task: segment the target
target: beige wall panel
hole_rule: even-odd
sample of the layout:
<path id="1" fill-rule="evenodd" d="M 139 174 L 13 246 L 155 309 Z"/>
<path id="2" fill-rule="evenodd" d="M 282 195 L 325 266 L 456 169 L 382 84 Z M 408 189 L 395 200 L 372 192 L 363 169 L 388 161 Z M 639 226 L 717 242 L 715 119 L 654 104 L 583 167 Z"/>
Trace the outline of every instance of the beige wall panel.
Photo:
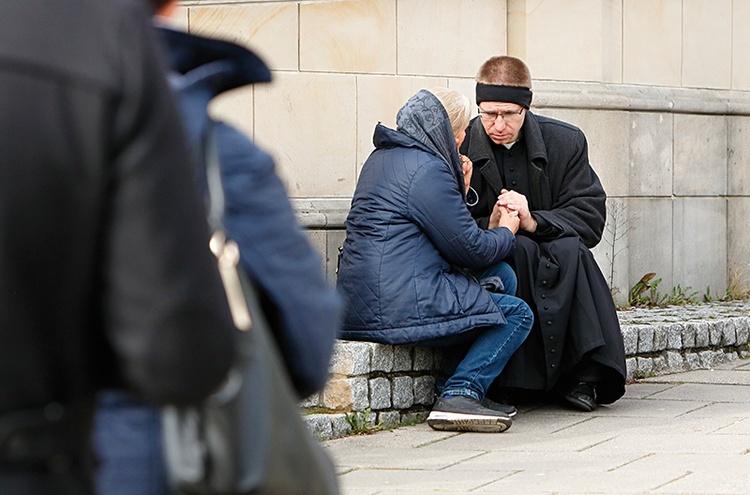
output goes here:
<path id="1" fill-rule="evenodd" d="M 269 2 L 261 4 L 198 6 L 189 7 L 189 17 L 190 31 L 200 35 L 227 39 L 248 47 L 256 53 L 273 69 L 297 70 L 298 65 L 297 6 L 293 3 L 284 2 L 276 3 Z"/>
<path id="2" fill-rule="evenodd" d="M 442 76 L 474 77 L 480 65 L 489 57 L 506 53 L 506 15 L 505 2 L 496 0 L 431 0 L 427 3 L 423 0 L 398 0 L 398 74 Z"/>
<path id="3" fill-rule="evenodd" d="M 621 196 L 627 194 L 629 177 L 628 172 L 629 151 L 628 132 L 629 120 L 627 112 L 612 111 L 555 109 L 540 109 L 539 114 L 565 121 L 580 128 L 586 136 L 588 144 L 589 161 L 599 177 L 608 195 Z"/>
<path id="4" fill-rule="evenodd" d="M 170 19 L 165 22 L 169 25 L 175 29 L 184 31 L 188 31 L 188 7 L 179 6 L 178 8 L 177 6 L 173 15 Z"/>
<path id="5" fill-rule="evenodd" d="M 732 0 L 683 0 L 683 52 L 682 85 L 688 87 L 716 88 L 729 89 L 731 85 L 732 41 Z"/>
<path id="6" fill-rule="evenodd" d="M 721 195 L 726 194 L 727 188 L 727 124 L 726 117 L 711 115 L 674 114 L 674 134 L 673 193 L 678 196 L 698 196 Z"/>
<path id="7" fill-rule="evenodd" d="M 446 86 L 446 78 L 438 78 L 379 76 L 363 76 L 357 76 L 357 131 L 358 136 L 357 165 L 358 171 L 374 148 L 372 142 L 373 132 L 376 124 L 380 122 L 389 127 L 396 128 L 396 114 L 408 99 L 421 89 L 433 86 Z"/>
<path id="8" fill-rule="evenodd" d="M 691 287 L 701 297 L 710 286 L 711 293 L 723 294 L 726 288 L 727 260 L 727 199 L 702 197 L 703 198 L 679 198 L 674 201 L 674 235 L 673 244 L 674 248 L 673 265 L 674 277 L 673 286 L 679 284 L 684 289 Z"/>
<path id="9" fill-rule="evenodd" d="M 748 56 L 748 50 L 750 46 L 750 1 L 744 0 L 733 0 L 733 5 L 732 52 L 732 89 L 739 90 L 750 90 L 750 56 Z"/>
<path id="10" fill-rule="evenodd" d="M 673 204 L 670 198 L 631 198 L 627 200 L 628 207 L 625 220 L 628 240 L 628 257 L 629 263 L 628 290 L 646 274 L 652 272 L 656 273 L 656 278 L 661 278 L 658 288 L 659 292 L 664 293 L 670 292 L 673 286 L 681 281 L 675 279 L 673 271 Z"/>
<path id="11" fill-rule="evenodd" d="M 728 203 L 728 282 L 738 284 L 738 289 L 745 290 L 750 289 L 750 196 L 741 198 L 729 198 Z"/>
<path id="12" fill-rule="evenodd" d="M 353 1 L 300 3 L 300 69 L 308 71 L 324 71 L 392 74 L 396 72 L 396 0 L 369 0 L 365 1 L 351 0 Z"/>
<path id="13" fill-rule="evenodd" d="M 750 117 L 728 117 L 729 122 L 728 129 L 728 195 L 741 195 L 750 196 Z M 747 250 L 750 251 L 750 243 Z"/>
<path id="14" fill-rule="evenodd" d="M 623 83 L 669 86 L 681 86 L 681 73 L 682 11 L 681 0 L 623 0 Z"/>
<path id="15" fill-rule="evenodd" d="M 240 130 L 250 137 L 254 136 L 253 119 L 253 100 L 254 86 L 250 85 L 223 93 L 212 100 L 209 106 L 209 113 L 214 117 L 227 122 Z"/>
<path id="16" fill-rule="evenodd" d="M 356 165 L 355 156 L 356 141 L 355 76 L 351 75 L 284 73 L 274 73 L 274 83 L 256 88 L 255 116 L 256 130 L 255 136 L 260 145 L 272 151 L 288 186 L 290 195 L 294 197 L 332 197 L 351 196 L 354 190 Z"/>
<path id="17" fill-rule="evenodd" d="M 636 196 L 671 196 L 672 192 L 673 148 L 673 114 L 667 113 L 653 113 L 640 112 L 630 114 L 630 128 L 629 135 L 630 151 L 629 174 L 629 187 L 628 194 Z"/>
<path id="18" fill-rule="evenodd" d="M 508 7 L 514 11 L 509 17 L 508 32 L 514 43 L 509 42 L 509 50 L 512 46 L 519 53 L 510 53 L 524 59 L 529 66 L 534 78 L 545 79 L 616 82 L 621 80 L 622 16 L 620 0 L 567 0 L 563 2 L 556 0 L 511 0 Z"/>
<path id="19" fill-rule="evenodd" d="M 629 210 L 629 200 L 625 198 L 616 198 L 610 197 L 607 201 L 607 223 L 600 243 L 591 250 L 614 297 L 618 304 L 624 304 L 627 300 L 629 285 L 628 251 L 629 237 L 627 217 Z"/>

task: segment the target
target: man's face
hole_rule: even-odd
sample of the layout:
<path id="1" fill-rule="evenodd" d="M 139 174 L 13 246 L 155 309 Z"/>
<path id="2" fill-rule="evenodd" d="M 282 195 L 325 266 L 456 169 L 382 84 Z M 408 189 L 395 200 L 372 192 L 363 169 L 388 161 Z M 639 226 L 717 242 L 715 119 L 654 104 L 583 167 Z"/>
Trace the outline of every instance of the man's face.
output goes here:
<path id="1" fill-rule="evenodd" d="M 518 138 L 525 118 L 525 109 L 518 104 L 505 102 L 494 102 L 487 101 L 479 103 L 479 113 L 482 124 L 487 134 L 492 141 L 497 144 L 507 144 L 515 142 Z"/>

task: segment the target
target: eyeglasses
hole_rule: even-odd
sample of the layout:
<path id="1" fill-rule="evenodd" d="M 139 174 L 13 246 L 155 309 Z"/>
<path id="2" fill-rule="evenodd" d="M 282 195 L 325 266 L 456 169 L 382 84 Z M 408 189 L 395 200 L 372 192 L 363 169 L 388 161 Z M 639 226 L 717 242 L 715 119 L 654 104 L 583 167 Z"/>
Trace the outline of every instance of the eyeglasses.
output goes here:
<path id="1" fill-rule="evenodd" d="M 482 121 L 490 123 L 494 123 L 499 116 L 505 123 L 510 123 L 517 122 L 520 118 L 522 114 L 524 109 L 522 108 L 518 111 L 514 111 L 492 112 L 485 111 L 480 108 L 479 107 L 478 112 Z"/>

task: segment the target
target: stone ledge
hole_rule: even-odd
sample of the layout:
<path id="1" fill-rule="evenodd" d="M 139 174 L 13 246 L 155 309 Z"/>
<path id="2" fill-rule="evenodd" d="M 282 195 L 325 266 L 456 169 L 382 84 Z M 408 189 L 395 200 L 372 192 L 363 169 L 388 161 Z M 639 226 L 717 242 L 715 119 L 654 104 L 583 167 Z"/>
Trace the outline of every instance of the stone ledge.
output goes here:
<path id="1" fill-rule="evenodd" d="M 389 426 L 422 421 L 433 402 L 435 377 L 443 356 L 437 349 L 408 346 L 396 346 L 341 340 L 336 342 L 328 383 L 323 391 L 304 400 L 301 404 L 306 422 L 315 436 L 325 439 L 343 436 L 353 431 L 346 415 L 355 415 L 360 422 Z M 627 376 L 629 380 L 697 369 L 709 369 L 723 362 L 749 357 L 748 342 L 750 338 L 750 300 L 652 309 L 631 309 L 618 312 L 626 351 Z"/>

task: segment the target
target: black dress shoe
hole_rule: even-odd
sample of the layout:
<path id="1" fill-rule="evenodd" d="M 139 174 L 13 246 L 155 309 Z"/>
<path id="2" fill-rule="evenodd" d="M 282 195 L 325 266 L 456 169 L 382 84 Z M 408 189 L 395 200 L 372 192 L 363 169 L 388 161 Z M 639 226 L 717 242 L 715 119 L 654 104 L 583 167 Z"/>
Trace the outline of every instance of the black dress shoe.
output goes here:
<path id="1" fill-rule="evenodd" d="M 580 382 L 570 390 L 564 397 L 567 402 L 580 410 L 588 412 L 593 411 L 598 405 L 595 398 L 594 385 L 593 383 L 585 382 Z"/>

